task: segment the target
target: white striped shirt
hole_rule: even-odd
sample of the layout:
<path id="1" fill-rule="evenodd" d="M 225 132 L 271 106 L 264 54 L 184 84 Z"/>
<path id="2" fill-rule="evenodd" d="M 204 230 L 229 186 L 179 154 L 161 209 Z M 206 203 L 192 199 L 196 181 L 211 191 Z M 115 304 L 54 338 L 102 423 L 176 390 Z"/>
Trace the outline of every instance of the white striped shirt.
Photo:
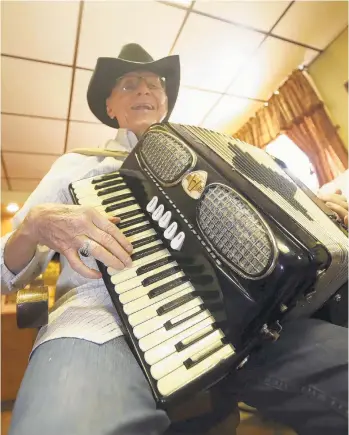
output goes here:
<path id="1" fill-rule="evenodd" d="M 49 316 L 48 325 L 40 329 L 34 348 L 42 343 L 56 338 L 69 337 L 82 339 L 101 344 L 123 334 L 118 316 L 102 279 L 96 280 L 86 279 L 73 270 L 64 256 L 60 254 L 61 271 L 56 288 L 56 302 Z M 122 162 L 112 157 L 94 156 L 86 156 L 73 153 L 64 155 L 58 158 L 42 181 L 13 219 L 13 230 L 17 228 L 32 207 L 39 204 L 52 203 L 73 204 L 68 188 L 69 184 L 74 181 L 118 170 Z M 44 271 L 55 252 L 45 246 L 38 246 L 35 255 L 29 264 L 15 276 L 5 265 L 3 259 L 3 253 L 5 245 L 12 233 L 2 236 L 1 269 L 1 275 L 2 293 L 8 293 L 24 287 Z M 131 151 L 137 142 L 136 136 L 131 132 L 124 129 L 119 129 L 115 140 L 108 141 L 104 148 L 111 150 Z M 97 269 L 97 264 L 92 257 L 81 257 L 87 266 Z"/>

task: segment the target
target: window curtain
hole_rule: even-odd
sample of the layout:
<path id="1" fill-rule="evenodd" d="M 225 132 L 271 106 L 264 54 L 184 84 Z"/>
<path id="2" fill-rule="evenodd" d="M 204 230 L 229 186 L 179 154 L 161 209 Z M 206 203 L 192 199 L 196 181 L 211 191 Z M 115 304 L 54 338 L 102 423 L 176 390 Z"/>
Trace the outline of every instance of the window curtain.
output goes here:
<path id="1" fill-rule="evenodd" d="M 317 175 L 320 186 L 330 181 L 348 168 L 348 153 L 320 98 L 309 80 L 306 72 L 297 69 L 270 99 L 267 106 L 263 106 L 243 127 L 236 132 L 233 136 L 258 147 L 263 148 L 281 134 L 286 134 L 308 157 L 313 165 Z"/>

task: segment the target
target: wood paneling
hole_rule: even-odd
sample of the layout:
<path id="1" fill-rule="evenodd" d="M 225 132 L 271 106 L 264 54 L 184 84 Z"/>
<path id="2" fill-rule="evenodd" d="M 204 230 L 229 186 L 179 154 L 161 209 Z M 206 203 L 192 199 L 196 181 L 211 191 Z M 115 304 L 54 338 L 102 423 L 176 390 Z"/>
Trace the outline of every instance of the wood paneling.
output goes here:
<path id="1" fill-rule="evenodd" d="M 36 330 L 30 329 L 18 330 L 16 322 L 16 308 L 14 304 L 4 305 L 2 302 L 1 325 L 1 401 L 6 401 L 15 400 L 22 379 L 28 363 L 28 360 L 37 332 Z M 1 297 L 3 302 L 4 296 Z"/>

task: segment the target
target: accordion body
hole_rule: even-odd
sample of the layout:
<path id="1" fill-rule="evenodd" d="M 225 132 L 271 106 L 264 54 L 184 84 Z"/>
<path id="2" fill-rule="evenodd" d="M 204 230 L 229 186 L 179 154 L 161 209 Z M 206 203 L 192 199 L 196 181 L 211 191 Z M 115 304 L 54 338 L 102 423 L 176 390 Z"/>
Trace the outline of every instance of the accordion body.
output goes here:
<path id="1" fill-rule="evenodd" d="M 223 134 L 196 127 L 168 123 L 154 125 L 148 129 L 118 172 L 72 183 L 70 189 L 75 203 L 94 206 L 122 218 L 119 227 L 134 245 L 133 269 L 118 272 L 99 263 L 107 289 L 126 329 L 129 342 L 152 388 L 156 400 L 162 406 L 209 387 L 232 370 L 239 368 L 253 349 L 265 338 L 276 339 L 284 322 L 301 317 L 310 317 L 347 285 L 348 261 L 347 232 L 335 221 L 333 213 L 264 151 Z"/>

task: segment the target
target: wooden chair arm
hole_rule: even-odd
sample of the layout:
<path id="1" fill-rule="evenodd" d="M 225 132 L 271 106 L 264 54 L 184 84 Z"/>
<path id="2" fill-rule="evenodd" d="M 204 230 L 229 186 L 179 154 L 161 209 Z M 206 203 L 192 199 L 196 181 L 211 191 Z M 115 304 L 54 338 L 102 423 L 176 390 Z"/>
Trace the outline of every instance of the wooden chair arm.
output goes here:
<path id="1" fill-rule="evenodd" d="M 17 325 L 19 329 L 28 328 L 40 328 L 48 323 L 48 286 L 42 286 L 40 287 L 32 287 L 28 289 L 19 290 L 17 293 L 16 304 L 17 308 L 16 315 Z"/>

